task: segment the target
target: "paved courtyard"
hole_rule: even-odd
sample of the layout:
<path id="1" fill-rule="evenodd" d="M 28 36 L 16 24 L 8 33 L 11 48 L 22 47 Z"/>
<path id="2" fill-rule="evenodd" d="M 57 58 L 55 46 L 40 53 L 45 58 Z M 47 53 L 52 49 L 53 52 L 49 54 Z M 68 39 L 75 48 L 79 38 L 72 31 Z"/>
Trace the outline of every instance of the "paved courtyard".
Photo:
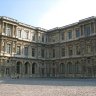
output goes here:
<path id="1" fill-rule="evenodd" d="M 96 79 L 54 79 L 42 78 L 44 79 L 40 78 L 31 78 L 29 79 L 0 79 L 0 96 L 96 96 Z"/>

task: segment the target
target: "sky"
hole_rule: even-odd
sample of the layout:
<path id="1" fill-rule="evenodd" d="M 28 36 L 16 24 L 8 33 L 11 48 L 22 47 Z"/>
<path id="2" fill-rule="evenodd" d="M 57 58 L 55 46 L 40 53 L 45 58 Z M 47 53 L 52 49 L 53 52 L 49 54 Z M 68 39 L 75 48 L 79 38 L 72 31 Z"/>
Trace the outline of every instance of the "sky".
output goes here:
<path id="1" fill-rule="evenodd" d="M 47 29 L 51 29 L 55 27 L 61 27 L 72 23 L 77 22 L 82 19 L 93 16 L 96 16 L 96 0 L 0 0 L 0 16 L 5 16 L 13 18 L 17 20 L 26 24 L 28 24 L 37 27 L 41 27 Z"/>

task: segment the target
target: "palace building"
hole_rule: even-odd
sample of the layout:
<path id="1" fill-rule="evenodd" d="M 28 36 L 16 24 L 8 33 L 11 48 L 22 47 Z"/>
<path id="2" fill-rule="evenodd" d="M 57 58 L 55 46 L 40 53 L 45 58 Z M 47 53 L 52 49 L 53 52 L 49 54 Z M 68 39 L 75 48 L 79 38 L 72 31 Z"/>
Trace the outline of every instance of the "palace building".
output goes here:
<path id="1" fill-rule="evenodd" d="M 20 78 L 25 77 L 54 77 L 73 78 L 77 78 L 96 77 L 96 17 L 93 16 L 91 17 L 80 20 L 78 22 L 68 25 L 62 27 L 58 27 L 48 30 L 38 27 L 33 27 L 33 26 L 22 23 L 17 20 L 8 17 L 2 16 L 0 18 L 0 77 L 14 77 L 18 75 Z"/>

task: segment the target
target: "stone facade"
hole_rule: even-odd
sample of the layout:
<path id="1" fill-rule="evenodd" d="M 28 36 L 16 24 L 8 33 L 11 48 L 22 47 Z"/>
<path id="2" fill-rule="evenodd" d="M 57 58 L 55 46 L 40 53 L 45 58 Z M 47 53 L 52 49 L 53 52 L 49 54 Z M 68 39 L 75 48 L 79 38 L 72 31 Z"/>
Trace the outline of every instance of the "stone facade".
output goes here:
<path id="1" fill-rule="evenodd" d="M 0 20 L 0 77 L 17 77 L 15 76 L 24 77 L 70 77 L 77 78 L 96 77 L 96 17 L 90 17 L 82 20 L 78 20 L 80 21 L 66 26 L 61 27 L 57 27 L 49 30 L 46 30 L 42 28 L 36 27 L 22 23 L 14 19 L 7 17 L 2 17 L 1 15 Z"/>

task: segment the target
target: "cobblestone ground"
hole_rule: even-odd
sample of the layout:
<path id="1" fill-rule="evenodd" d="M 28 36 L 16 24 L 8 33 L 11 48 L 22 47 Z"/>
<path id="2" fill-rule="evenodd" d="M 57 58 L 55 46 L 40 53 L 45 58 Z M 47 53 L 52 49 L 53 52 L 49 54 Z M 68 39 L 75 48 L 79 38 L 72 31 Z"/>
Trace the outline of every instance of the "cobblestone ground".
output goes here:
<path id="1" fill-rule="evenodd" d="M 34 79 L 30 78 L 32 79 L 1 79 L 0 82 L 0 96 L 96 96 L 96 79 L 42 79 L 38 78 Z"/>

